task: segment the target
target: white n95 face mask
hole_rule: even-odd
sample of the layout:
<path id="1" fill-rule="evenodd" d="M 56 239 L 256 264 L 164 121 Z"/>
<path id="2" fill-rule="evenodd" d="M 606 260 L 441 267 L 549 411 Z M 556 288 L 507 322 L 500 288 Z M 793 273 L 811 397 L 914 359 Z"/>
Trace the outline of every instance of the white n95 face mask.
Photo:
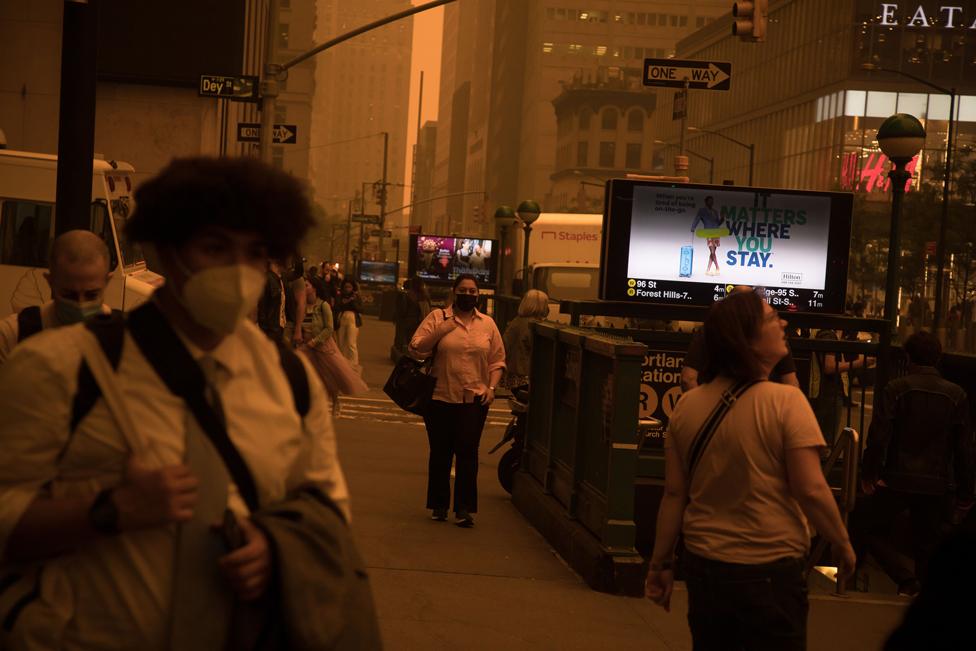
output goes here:
<path id="1" fill-rule="evenodd" d="M 227 335 L 233 332 L 239 323 L 255 310 L 266 283 L 266 275 L 250 266 L 238 264 L 205 269 L 189 276 L 182 289 L 182 301 L 193 319 L 199 324 L 218 334 Z"/>

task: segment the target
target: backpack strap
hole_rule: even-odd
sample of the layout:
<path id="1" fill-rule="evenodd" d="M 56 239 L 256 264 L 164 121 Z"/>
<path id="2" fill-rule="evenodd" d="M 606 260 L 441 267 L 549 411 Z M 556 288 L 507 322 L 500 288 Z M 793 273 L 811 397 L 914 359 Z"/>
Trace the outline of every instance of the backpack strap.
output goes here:
<path id="1" fill-rule="evenodd" d="M 124 340 L 124 331 L 125 325 L 121 312 L 114 311 L 109 315 L 99 315 L 88 319 L 85 323 L 85 327 L 94 334 L 113 369 L 117 369 L 121 358 Z M 86 362 L 82 360 L 79 370 L 76 392 L 73 400 L 70 424 L 70 432 L 74 431 L 84 417 L 88 414 L 102 394 L 101 390 Z"/>
<path id="2" fill-rule="evenodd" d="M 17 316 L 18 330 L 18 343 L 42 331 L 43 327 L 40 306 L 35 305 L 26 307 L 19 312 Z"/>
<path id="3" fill-rule="evenodd" d="M 706 420 L 690 444 L 686 472 L 687 483 L 690 486 L 696 468 L 705 450 L 711 441 L 718 427 L 738 399 L 750 388 L 762 380 L 743 381 L 741 380 L 722 392 L 721 399 Z"/>
<path id="4" fill-rule="evenodd" d="M 129 331 L 141 352 L 171 393 L 183 399 L 203 431 L 214 446 L 223 461 L 241 496 L 252 512 L 259 509 L 258 493 L 253 475 L 229 436 L 224 421 L 206 399 L 206 380 L 200 367 L 154 303 L 149 301 L 130 313 L 128 319 Z"/>
<path id="5" fill-rule="evenodd" d="M 305 368 L 297 354 L 283 343 L 277 341 L 280 365 L 289 383 L 292 393 L 295 410 L 303 420 L 310 410 L 311 402 L 310 388 Z"/>

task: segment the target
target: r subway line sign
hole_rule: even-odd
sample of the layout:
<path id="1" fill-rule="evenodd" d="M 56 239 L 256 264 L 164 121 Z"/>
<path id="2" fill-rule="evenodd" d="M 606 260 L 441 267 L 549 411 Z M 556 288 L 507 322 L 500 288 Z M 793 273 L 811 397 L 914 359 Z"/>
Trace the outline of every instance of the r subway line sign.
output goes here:
<path id="1" fill-rule="evenodd" d="M 705 90 L 730 90 L 732 66 L 729 62 L 683 60 L 671 59 L 644 59 L 644 66 L 643 85 L 653 87 L 685 88 Z"/>

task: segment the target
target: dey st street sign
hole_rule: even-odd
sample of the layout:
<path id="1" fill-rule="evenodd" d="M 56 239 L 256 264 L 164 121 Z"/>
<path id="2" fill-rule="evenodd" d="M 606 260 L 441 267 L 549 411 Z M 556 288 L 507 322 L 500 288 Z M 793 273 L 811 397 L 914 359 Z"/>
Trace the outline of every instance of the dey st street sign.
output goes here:
<path id="1" fill-rule="evenodd" d="M 366 224 L 380 224 L 380 216 L 372 214 L 362 214 L 358 213 L 351 216 L 351 222 L 358 222 Z"/>
<path id="2" fill-rule="evenodd" d="M 241 101 L 258 100 L 259 79 L 257 76 L 235 76 L 213 75 L 201 75 L 198 95 L 202 97 L 217 97 Z"/>
<path id="3" fill-rule="evenodd" d="M 273 131 L 273 144 L 296 144 L 297 140 L 297 125 L 285 124 L 275 124 Z M 237 134 L 237 138 L 238 142 L 260 142 L 261 125 L 258 123 L 238 123 Z"/>
<path id="4" fill-rule="evenodd" d="M 716 90 L 729 90 L 731 78 L 731 62 L 721 62 L 667 59 L 644 59 L 644 68 L 643 85 L 654 87 L 684 88 L 686 81 L 689 89 Z"/>

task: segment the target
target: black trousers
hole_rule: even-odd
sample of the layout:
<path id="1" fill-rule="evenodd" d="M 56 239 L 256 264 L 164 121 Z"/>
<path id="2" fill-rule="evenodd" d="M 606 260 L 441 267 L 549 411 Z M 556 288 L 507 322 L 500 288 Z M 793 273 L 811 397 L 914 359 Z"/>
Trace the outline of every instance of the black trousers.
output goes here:
<path id="1" fill-rule="evenodd" d="M 808 609 L 807 586 L 800 558 L 785 558 L 769 563 L 752 565 L 728 563 L 704 558 L 685 550 L 682 556 L 682 567 L 686 574 L 689 601 L 688 616 L 694 651 L 802 651 L 806 649 L 806 628 Z"/>
<path id="2" fill-rule="evenodd" d="M 878 487 L 873 495 L 860 496 L 851 517 L 850 530 L 857 557 L 861 560 L 869 550 L 886 573 L 898 584 L 911 579 L 925 580 L 928 562 L 940 539 L 941 527 L 948 499 L 943 495 L 916 494 L 898 491 L 884 487 Z M 914 564 L 914 572 L 903 563 L 898 552 L 899 546 L 895 540 L 892 524 L 907 509 L 910 519 L 911 547 Z"/>
<path id="3" fill-rule="evenodd" d="M 430 447 L 428 471 L 427 509 L 448 509 L 450 505 L 450 473 L 453 458 L 455 462 L 454 512 L 477 513 L 477 488 L 478 454 L 480 440 L 488 411 L 488 407 L 475 403 L 460 404 L 432 401 L 424 418 Z"/>

